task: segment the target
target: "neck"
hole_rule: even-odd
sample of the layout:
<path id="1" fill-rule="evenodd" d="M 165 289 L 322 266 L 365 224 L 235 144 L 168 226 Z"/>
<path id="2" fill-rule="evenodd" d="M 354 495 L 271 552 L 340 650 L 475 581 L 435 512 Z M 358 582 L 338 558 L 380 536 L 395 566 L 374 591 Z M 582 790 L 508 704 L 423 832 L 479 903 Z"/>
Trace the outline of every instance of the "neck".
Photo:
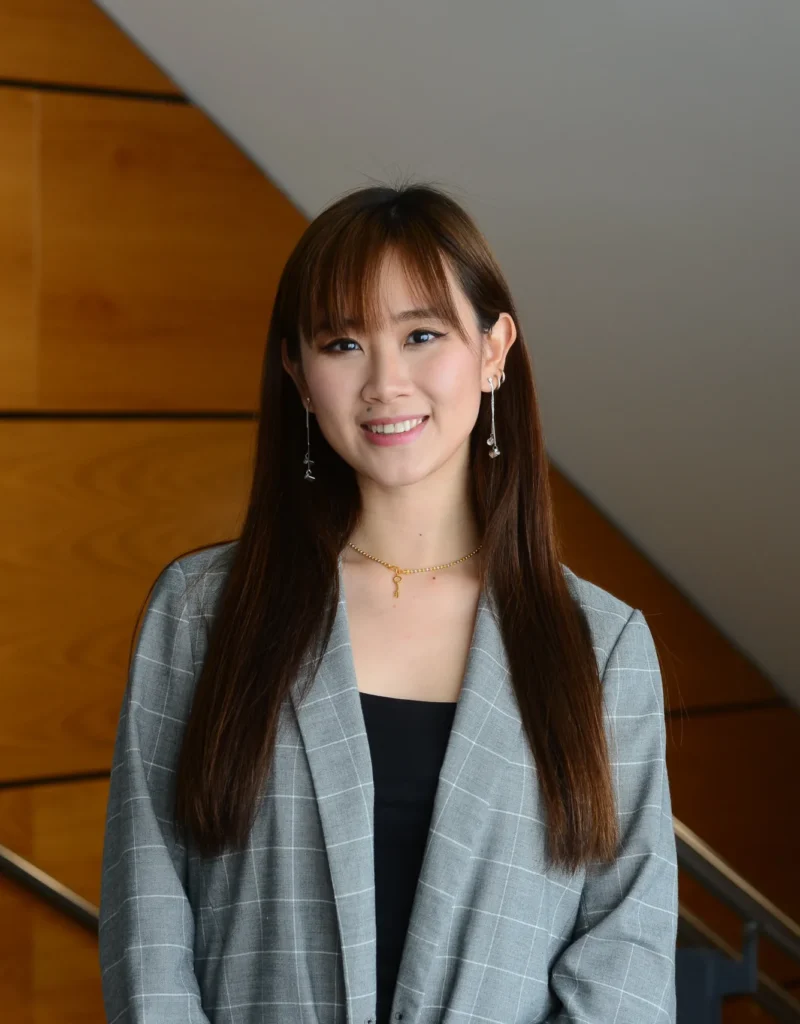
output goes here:
<path id="1" fill-rule="evenodd" d="M 362 512 L 359 521 L 348 540 L 374 557 L 404 568 L 420 568 L 453 561 L 473 551 L 481 542 L 466 486 L 457 488 L 444 486 L 441 482 L 429 478 L 413 486 L 385 488 L 368 481 L 361 486 Z M 362 556 L 347 547 L 343 553 L 344 561 L 364 560 Z M 462 565 L 467 572 L 470 563 Z"/>

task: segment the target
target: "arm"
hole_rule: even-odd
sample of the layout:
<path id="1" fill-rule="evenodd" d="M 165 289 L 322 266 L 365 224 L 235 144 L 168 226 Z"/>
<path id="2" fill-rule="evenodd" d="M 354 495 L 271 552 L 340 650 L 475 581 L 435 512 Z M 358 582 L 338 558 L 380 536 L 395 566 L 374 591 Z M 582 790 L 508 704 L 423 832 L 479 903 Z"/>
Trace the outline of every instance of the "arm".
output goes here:
<path id="1" fill-rule="evenodd" d="M 609 746 L 620 826 L 620 853 L 613 865 L 588 866 L 576 927 L 570 942 L 551 966 L 551 986 L 563 1006 L 551 1020 L 553 1024 L 675 1024 L 675 957 L 677 918 L 677 860 L 665 750 L 666 743 L 663 691 L 656 649 L 646 620 L 639 610 L 634 610 L 621 632 L 608 659 L 603 676 L 606 706 L 613 730 Z"/>
<path id="2" fill-rule="evenodd" d="M 178 562 L 173 562 L 160 573 L 145 613 L 121 707 L 112 762 L 103 849 L 99 933 L 99 954 L 105 1010 L 109 1024 L 140 1024 L 145 1021 L 163 1024 L 208 1024 L 193 967 L 194 915 L 186 893 L 187 850 L 175 837 L 171 819 L 174 788 L 174 767 L 191 699 L 194 676 L 190 623 L 184 596 L 186 581 Z"/>

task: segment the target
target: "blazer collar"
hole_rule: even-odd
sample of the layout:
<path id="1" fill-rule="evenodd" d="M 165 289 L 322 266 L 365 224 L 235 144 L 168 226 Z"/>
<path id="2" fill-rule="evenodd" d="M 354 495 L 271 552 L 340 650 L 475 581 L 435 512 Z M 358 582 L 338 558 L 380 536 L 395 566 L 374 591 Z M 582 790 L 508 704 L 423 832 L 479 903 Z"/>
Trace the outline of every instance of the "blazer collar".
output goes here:
<path id="1" fill-rule="evenodd" d="M 396 1000 L 413 1020 L 424 997 L 427 976 L 447 929 L 459 882 L 468 876 L 467 865 L 501 775 L 498 764 L 511 758 L 522 728 L 508 674 L 508 665 L 497 618 L 486 593 L 481 592 L 464 677 L 436 791 L 429 832 L 398 977 Z M 376 985 L 373 786 L 372 765 L 353 660 L 340 559 L 339 570 L 340 597 L 329 641 L 305 701 L 300 702 L 297 686 L 291 695 L 315 788 L 335 898 L 343 960 L 348 1021 L 356 1022 L 374 1016 Z"/>

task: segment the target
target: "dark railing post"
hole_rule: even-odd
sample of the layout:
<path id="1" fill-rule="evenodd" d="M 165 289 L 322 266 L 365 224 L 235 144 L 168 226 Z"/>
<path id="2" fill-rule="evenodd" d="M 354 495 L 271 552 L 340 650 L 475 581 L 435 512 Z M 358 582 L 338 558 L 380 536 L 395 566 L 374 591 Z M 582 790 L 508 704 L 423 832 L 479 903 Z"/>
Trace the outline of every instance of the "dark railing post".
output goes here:
<path id="1" fill-rule="evenodd" d="M 741 960 L 734 960 L 718 950 L 698 947 L 682 947 L 676 950 L 676 1008 L 677 1024 L 721 1024 L 723 999 L 727 995 L 755 992 L 758 985 L 758 926 L 756 922 L 746 921 L 743 930 L 743 952 Z"/>

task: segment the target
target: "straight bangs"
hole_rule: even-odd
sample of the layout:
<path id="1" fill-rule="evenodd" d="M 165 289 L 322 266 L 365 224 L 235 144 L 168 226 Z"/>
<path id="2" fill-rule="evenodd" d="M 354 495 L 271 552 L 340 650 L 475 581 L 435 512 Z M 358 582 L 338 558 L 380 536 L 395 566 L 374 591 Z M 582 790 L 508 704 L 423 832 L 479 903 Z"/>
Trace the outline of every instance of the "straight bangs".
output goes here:
<path id="1" fill-rule="evenodd" d="M 401 230 L 391 224 L 391 212 L 383 217 L 365 211 L 326 240 L 325 246 L 313 249 L 308 255 L 299 289 L 300 302 L 295 323 L 301 339 L 310 346 L 321 333 L 338 335 L 352 329 L 374 334 L 383 327 L 379 288 L 381 272 L 385 261 L 393 256 L 397 258 L 405 273 L 416 305 L 452 328 L 465 342 L 470 343 L 470 336 L 458 313 L 445 271 L 442 246 L 428 226 L 419 219 L 404 222 Z"/>

